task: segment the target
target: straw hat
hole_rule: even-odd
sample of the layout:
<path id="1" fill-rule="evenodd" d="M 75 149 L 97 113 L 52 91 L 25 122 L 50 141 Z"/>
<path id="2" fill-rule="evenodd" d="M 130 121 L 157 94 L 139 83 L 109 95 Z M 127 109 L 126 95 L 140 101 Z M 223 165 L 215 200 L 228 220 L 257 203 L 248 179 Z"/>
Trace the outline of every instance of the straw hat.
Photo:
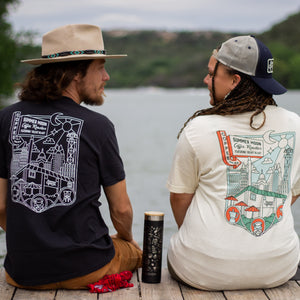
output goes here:
<path id="1" fill-rule="evenodd" d="M 108 55 L 104 48 L 104 44 L 101 30 L 98 26 L 83 24 L 74 24 L 72 25 L 66 25 L 53 30 L 43 35 L 42 46 L 42 54 L 41 58 L 35 59 L 23 60 L 20 62 L 36 65 L 49 63 L 70 61 L 95 59 L 118 58 L 126 56 L 126 54 Z"/>

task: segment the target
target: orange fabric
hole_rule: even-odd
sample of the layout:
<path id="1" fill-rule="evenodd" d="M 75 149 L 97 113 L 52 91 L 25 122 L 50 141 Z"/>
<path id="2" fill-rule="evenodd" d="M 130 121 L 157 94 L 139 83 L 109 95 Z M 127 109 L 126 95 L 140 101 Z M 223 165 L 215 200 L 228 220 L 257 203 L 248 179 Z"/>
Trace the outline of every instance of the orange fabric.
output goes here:
<path id="1" fill-rule="evenodd" d="M 19 288 L 34 289 L 40 290 L 51 289 L 88 289 L 87 285 L 95 282 L 104 277 L 105 275 L 119 273 L 125 271 L 133 271 L 142 266 L 142 251 L 138 249 L 128 242 L 117 238 L 113 238 L 113 241 L 115 249 L 115 255 L 113 259 L 106 265 L 100 269 L 86 275 L 82 276 L 59 282 L 42 285 L 34 286 L 22 286 L 17 283 L 11 278 L 6 271 L 6 281 L 10 284 Z"/>

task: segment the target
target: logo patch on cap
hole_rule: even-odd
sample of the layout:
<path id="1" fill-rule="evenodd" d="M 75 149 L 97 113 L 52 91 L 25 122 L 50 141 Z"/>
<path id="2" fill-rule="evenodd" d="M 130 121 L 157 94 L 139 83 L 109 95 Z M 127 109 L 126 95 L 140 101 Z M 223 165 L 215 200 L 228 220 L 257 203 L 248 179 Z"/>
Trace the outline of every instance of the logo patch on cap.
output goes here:
<path id="1" fill-rule="evenodd" d="M 272 58 L 273 59 L 268 59 L 267 62 L 267 73 L 273 73 L 273 67 L 274 59 Z"/>

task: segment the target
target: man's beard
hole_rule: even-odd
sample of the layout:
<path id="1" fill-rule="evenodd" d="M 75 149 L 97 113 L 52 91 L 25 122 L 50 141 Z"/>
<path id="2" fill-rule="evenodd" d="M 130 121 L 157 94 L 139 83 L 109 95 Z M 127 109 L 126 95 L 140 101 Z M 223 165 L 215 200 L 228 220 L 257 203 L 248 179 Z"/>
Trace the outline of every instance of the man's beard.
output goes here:
<path id="1" fill-rule="evenodd" d="M 106 96 L 104 92 L 100 95 L 96 97 L 98 98 L 92 98 L 87 95 L 83 94 L 82 94 L 80 98 L 82 99 L 82 102 L 88 105 L 95 106 L 101 106 L 104 102 L 104 97 Z"/>

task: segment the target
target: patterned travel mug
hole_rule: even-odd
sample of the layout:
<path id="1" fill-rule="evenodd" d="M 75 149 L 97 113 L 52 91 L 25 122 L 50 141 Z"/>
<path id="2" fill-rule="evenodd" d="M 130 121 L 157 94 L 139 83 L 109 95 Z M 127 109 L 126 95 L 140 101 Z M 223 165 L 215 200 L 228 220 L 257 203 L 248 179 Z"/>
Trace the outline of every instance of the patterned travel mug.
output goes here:
<path id="1" fill-rule="evenodd" d="M 162 248 L 163 242 L 163 231 L 164 213 L 158 212 L 148 211 L 150 212 L 145 212 L 144 225 L 143 255 L 142 268 L 142 281 L 146 283 L 160 283 L 161 279 Z"/>

